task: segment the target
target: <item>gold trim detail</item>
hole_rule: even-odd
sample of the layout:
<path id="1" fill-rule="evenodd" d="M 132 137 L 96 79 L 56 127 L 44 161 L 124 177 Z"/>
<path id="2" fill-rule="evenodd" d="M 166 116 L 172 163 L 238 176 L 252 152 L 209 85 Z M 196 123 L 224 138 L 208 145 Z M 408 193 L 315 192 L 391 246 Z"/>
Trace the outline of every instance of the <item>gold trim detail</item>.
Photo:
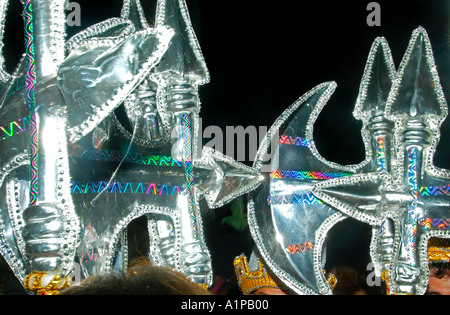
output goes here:
<path id="1" fill-rule="evenodd" d="M 438 238 L 431 238 L 428 243 L 427 253 L 428 255 L 428 259 L 430 263 L 435 262 L 450 262 L 450 240 L 446 239 Z"/>
<path id="2" fill-rule="evenodd" d="M 391 295 L 390 290 L 389 275 L 389 271 L 387 270 L 383 270 L 381 274 L 381 280 L 385 282 L 386 288 L 386 295 Z"/>
<path id="3" fill-rule="evenodd" d="M 70 286 L 70 277 L 64 277 L 64 278 L 60 275 L 54 275 L 48 284 L 44 288 L 42 285 L 42 278 L 48 274 L 44 272 L 37 272 L 28 274 L 24 281 L 24 286 L 27 291 L 34 292 L 38 295 L 57 295 L 59 291 Z"/>
<path id="4" fill-rule="evenodd" d="M 331 273 L 328 273 L 327 278 L 327 282 L 331 289 L 331 291 L 335 291 L 334 290 L 338 282 L 337 278 L 336 277 L 333 273 L 329 272 Z"/>
<path id="5" fill-rule="evenodd" d="M 241 290 L 244 295 L 250 295 L 254 291 L 262 287 L 280 288 L 271 277 L 270 275 L 265 269 L 260 259 L 259 262 L 259 269 L 255 271 L 251 271 L 248 265 L 246 255 L 242 255 L 234 259 L 234 266 L 236 274 L 238 280 L 238 284 Z"/>

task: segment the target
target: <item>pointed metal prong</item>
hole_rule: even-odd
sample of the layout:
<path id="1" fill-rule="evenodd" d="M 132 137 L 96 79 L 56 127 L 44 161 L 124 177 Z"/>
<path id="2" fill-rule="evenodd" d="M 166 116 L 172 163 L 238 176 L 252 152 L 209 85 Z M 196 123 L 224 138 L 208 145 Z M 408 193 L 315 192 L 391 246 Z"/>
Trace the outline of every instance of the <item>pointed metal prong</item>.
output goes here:
<path id="1" fill-rule="evenodd" d="M 130 21 L 131 21 L 136 28 L 137 31 L 139 31 L 149 27 L 148 23 L 143 10 L 140 0 L 124 0 L 124 3 L 121 12 L 121 17 Z"/>
<path id="2" fill-rule="evenodd" d="M 399 68 L 398 79 L 395 81 L 387 103 L 387 110 L 390 115 L 405 115 L 408 117 L 413 118 L 425 115 L 438 117 L 441 122 L 447 115 L 447 103 L 444 96 L 440 82 L 428 35 L 424 28 L 418 27 L 413 33 L 406 52 Z"/>
<path id="3" fill-rule="evenodd" d="M 208 70 L 205 62 L 196 36 L 191 23 L 187 6 L 184 0 L 159 0 L 156 13 L 156 26 L 166 26 L 174 30 L 175 34 L 172 39 L 168 50 L 162 59 L 156 71 L 158 76 L 175 75 L 181 77 L 195 85 L 202 85 L 208 83 L 210 79 Z"/>
<path id="4" fill-rule="evenodd" d="M 366 66 L 360 86 L 359 94 L 357 100 L 353 114 L 355 118 L 362 120 L 366 122 L 375 116 L 383 115 L 385 111 L 386 102 L 393 83 L 396 78 L 396 71 L 391 52 L 388 43 L 384 37 L 378 37 L 373 43 L 371 48 Z"/>
<path id="5" fill-rule="evenodd" d="M 195 164 L 204 171 L 199 173 L 200 177 L 196 179 L 201 183 L 198 186 L 203 193 L 210 208 L 217 208 L 226 204 L 234 199 L 255 189 L 261 183 L 264 178 L 261 173 L 252 168 L 238 162 L 227 156 L 208 148 L 203 148 L 203 158 Z"/>

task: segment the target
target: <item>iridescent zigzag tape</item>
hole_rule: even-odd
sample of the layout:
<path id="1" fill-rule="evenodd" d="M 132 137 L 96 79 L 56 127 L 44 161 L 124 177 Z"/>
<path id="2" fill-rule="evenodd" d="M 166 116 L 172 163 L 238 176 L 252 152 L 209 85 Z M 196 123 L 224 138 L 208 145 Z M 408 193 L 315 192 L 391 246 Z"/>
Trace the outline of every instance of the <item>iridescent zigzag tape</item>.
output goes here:
<path id="1" fill-rule="evenodd" d="M 385 148 L 384 141 L 383 137 L 377 137 L 376 161 L 379 172 L 380 171 L 386 171 Z M 312 140 L 300 137 L 284 135 L 280 137 L 280 141 L 278 142 L 282 145 L 294 145 L 304 147 L 310 147 Z"/>
<path id="2" fill-rule="evenodd" d="M 287 179 L 310 180 L 324 180 L 343 177 L 345 176 L 352 175 L 349 173 L 328 173 L 318 172 L 296 171 L 281 170 L 277 170 L 272 172 L 271 177 L 275 179 Z M 307 194 L 301 194 L 279 195 L 272 195 L 268 197 L 268 204 L 271 205 L 302 204 L 322 204 L 323 202 L 319 199 L 315 197 L 312 193 Z"/>
<path id="3" fill-rule="evenodd" d="M 149 183 L 138 183 L 124 182 L 126 183 L 113 182 L 109 183 L 105 181 L 90 182 L 72 181 L 71 186 L 71 194 L 92 194 L 107 193 L 130 194 L 144 194 L 149 195 L 172 196 L 186 193 L 186 188 L 161 184 Z"/>
<path id="4" fill-rule="evenodd" d="M 286 247 L 286 252 L 292 255 L 295 254 L 300 253 L 304 253 L 308 250 L 313 250 L 314 248 L 313 243 L 309 242 L 307 242 L 303 244 L 297 244 Z"/>
<path id="5" fill-rule="evenodd" d="M 174 159 L 170 156 L 158 155 L 145 155 L 138 153 L 134 154 L 124 153 L 118 150 L 102 149 L 98 150 L 92 147 L 87 148 L 77 144 L 70 144 L 69 148 L 71 157 L 83 159 L 110 162 L 121 162 L 155 166 L 171 166 L 182 167 L 182 163 Z M 24 117 L 11 122 L 3 126 L 0 126 L 0 141 L 8 139 L 25 131 L 29 128 L 31 121 L 31 117 Z"/>
<path id="6" fill-rule="evenodd" d="M 72 158 L 76 158 L 99 161 L 112 162 L 121 162 L 138 164 L 142 165 L 157 166 L 170 166 L 181 167 L 183 166 L 181 162 L 174 159 L 170 156 L 158 155 L 145 155 L 138 153 L 132 154 L 128 153 L 124 153 L 118 150 L 102 149 L 98 150 L 92 147 L 87 147 L 87 148 L 77 144 L 71 144 L 69 153 Z"/>
<path id="7" fill-rule="evenodd" d="M 378 136 L 376 140 L 377 141 L 376 150 L 376 159 L 377 171 L 380 172 L 386 172 L 387 170 L 386 156 L 384 139 L 380 136 Z"/>
<path id="8" fill-rule="evenodd" d="M 286 205 L 291 204 L 289 205 L 298 204 L 305 204 L 309 205 L 316 204 L 324 204 L 322 203 L 324 202 L 317 198 L 312 194 L 292 194 L 288 195 L 272 195 L 268 197 L 268 204 L 271 205 Z"/>
<path id="9" fill-rule="evenodd" d="M 31 149 L 30 193 L 30 204 L 32 205 L 36 204 L 37 200 L 38 170 L 38 140 L 37 119 L 34 93 L 36 81 L 35 60 L 34 37 L 34 18 L 32 12 L 32 0 L 26 0 L 24 4 L 24 9 L 23 14 L 25 22 L 25 33 L 26 41 L 25 45 L 26 57 L 26 64 L 27 70 L 25 83 L 27 91 L 27 98 L 30 111 Z"/>
<path id="10" fill-rule="evenodd" d="M 199 228 L 197 214 L 197 208 L 195 199 L 194 182 L 193 162 L 192 141 L 192 118 L 190 114 L 183 114 L 182 119 L 183 129 L 182 133 L 183 137 L 183 152 L 185 169 L 186 181 L 187 184 L 186 193 L 188 199 L 189 209 L 191 216 L 191 222 L 193 229 L 194 238 L 199 241 L 200 237 Z"/>
<path id="11" fill-rule="evenodd" d="M 346 173 L 331 173 L 315 172 L 299 171 L 281 170 L 277 170 L 272 172 L 271 177 L 275 179 L 305 179 L 320 180 L 324 180 L 343 177 L 346 176 L 352 175 L 354 174 Z"/>
<path id="12" fill-rule="evenodd" d="M 306 147 L 309 147 L 312 142 L 310 139 L 306 139 L 299 137 L 295 137 L 284 135 L 282 136 L 280 136 L 280 144 L 289 145 L 294 145 Z"/>
<path id="13" fill-rule="evenodd" d="M 13 121 L 3 126 L 0 126 L 0 141 L 8 139 L 21 133 L 25 131 L 29 128 L 30 122 L 30 116 L 27 117 L 21 118 L 20 118 L 15 121 Z"/>
<path id="14" fill-rule="evenodd" d="M 415 199 L 417 199 L 419 194 L 419 189 L 417 183 L 418 174 L 417 173 L 417 149 L 413 148 L 408 151 L 408 182 L 410 191 L 412 195 Z"/>
<path id="15" fill-rule="evenodd" d="M 450 219 L 438 219 L 430 218 L 426 218 L 419 221 L 419 225 L 424 229 L 427 230 L 433 229 L 446 230 L 450 229 Z"/>
<path id="16" fill-rule="evenodd" d="M 421 187 L 420 190 L 420 194 L 423 196 L 428 196 L 445 195 L 449 195 L 450 193 L 450 185 L 445 185 L 447 186 L 435 186 Z"/>

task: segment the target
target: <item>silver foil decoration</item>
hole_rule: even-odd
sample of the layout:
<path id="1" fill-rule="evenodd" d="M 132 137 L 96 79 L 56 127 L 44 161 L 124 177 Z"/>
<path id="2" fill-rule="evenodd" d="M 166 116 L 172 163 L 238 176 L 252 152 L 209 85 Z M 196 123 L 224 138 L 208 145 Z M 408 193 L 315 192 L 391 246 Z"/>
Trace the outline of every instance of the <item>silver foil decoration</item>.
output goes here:
<path id="1" fill-rule="evenodd" d="M 383 136 L 390 137 L 392 141 L 391 154 L 385 156 L 388 169 L 372 173 L 351 176 L 318 184 L 313 188 L 313 192 L 328 204 L 353 217 L 381 229 L 375 236 L 372 252 L 379 269 L 388 270 L 389 278 L 390 294 L 421 294 L 425 292 L 429 276 L 427 246 L 429 237 L 450 238 L 448 226 L 450 200 L 447 192 L 450 172 L 444 169 L 439 169 L 433 165 L 433 158 L 440 135 L 440 127 L 447 115 L 447 103 L 443 93 L 427 32 L 420 26 L 413 34 L 386 102 L 385 118 L 395 124 L 394 133 L 383 132 Z M 382 224 L 387 224 L 387 229 L 382 228 Z"/>
<path id="2" fill-rule="evenodd" d="M 326 160 L 317 152 L 312 135 L 315 120 L 335 89 L 335 83 L 324 83 L 309 91 L 283 113 L 273 125 L 259 151 L 254 167 L 259 170 L 268 167 L 271 171 L 257 190 L 250 194 L 249 211 L 249 223 L 254 240 L 265 262 L 275 275 L 298 294 L 332 294 L 325 275 L 325 258 L 326 236 L 332 226 L 350 216 L 374 226 L 371 253 L 378 275 L 388 269 L 390 294 L 423 294 L 428 280 L 427 240 L 431 237 L 449 237 L 448 222 L 448 187 L 449 172 L 432 166 L 433 154 L 439 139 L 439 128 L 447 113 L 447 105 L 439 81 L 428 37 L 424 29 L 420 27 L 414 32 L 400 69 L 396 72 L 388 44 L 384 38 L 377 38 L 371 48 L 353 116 L 363 121 L 362 134 L 366 151 L 366 159 L 358 165 L 339 165 Z M 274 157 L 268 164 L 263 162 L 270 153 Z M 278 143 L 274 153 L 270 143 Z"/>
<path id="3" fill-rule="evenodd" d="M 183 272 L 196 282 L 208 286 L 212 284 L 212 271 L 210 255 L 204 239 L 199 200 L 204 197 L 211 208 L 220 207 L 239 195 L 245 194 L 259 185 L 262 178 L 258 172 L 210 149 L 198 150 L 196 141 L 200 106 L 198 87 L 209 82 L 209 74 L 189 18 L 185 0 L 158 0 L 155 26 L 148 26 L 139 0 L 124 0 L 121 16 L 104 21 L 90 27 L 65 41 L 64 0 L 34 0 L 33 7 L 36 72 L 35 92 L 38 142 L 37 202 L 31 203 L 30 168 L 34 153 L 29 149 L 33 134 L 23 126 L 2 139 L 0 226 L 1 252 L 21 282 L 29 273 L 42 271 L 65 276 L 74 270 L 75 262 L 81 266 L 82 278 L 116 269 L 125 269 L 127 265 L 127 226 L 135 218 L 147 216 L 150 241 L 150 259 L 154 264 L 171 266 Z M 27 74 L 25 57 L 13 75 L 1 72 L 3 94 L 0 115 L 1 125 L 15 127 L 30 119 L 26 87 L 22 83 Z M 4 26 L 5 11 L 1 10 L 1 21 Z M 0 4 L 5 9 L 8 1 L 2 0 Z M 122 109 L 125 115 L 116 114 Z"/>
<path id="4" fill-rule="evenodd" d="M 24 226 L 22 231 L 22 235 L 25 245 L 25 253 L 29 259 L 32 273 L 37 271 L 60 274 L 67 274 L 71 271 L 79 228 L 74 208 L 68 188 L 70 184 L 66 131 L 66 118 L 64 114 L 64 103 L 56 83 L 56 77 L 59 63 L 64 59 L 64 28 L 65 18 L 63 1 L 55 1 L 49 5 L 46 1 L 37 0 L 30 2 L 32 6 L 33 24 L 39 26 L 33 28 L 33 39 L 34 51 L 39 53 L 34 54 L 35 69 L 34 94 L 35 118 L 36 126 L 37 145 L 36 152 L 31 154 L 36 156 L 37 179 L 35 189 L 35 201 L 23 211 Z"/>
<path id="5" fill-rule="evenodd" d="M 312 137 L 313 123 L 335 89 L 335 83 L 325 83 L 316 87 L 304 95 L 281 115 L 270 129 L 258 152 L 254 168 L 259 169 L 270 169 L 270 173 L 265 173 L 265 180 L 256 190 L 249 195 L 249 225 L 253 238 L 266 265 L 276 276 L 298 294 L 331 294 L 331 290 L 327 283 L 322 269 L 324 265 L 323 246 L 327 232 L 336 223 L 343 220 L 346 216 L 320 201 L 311 192 L 312 187 L 321 177 L 340 176 L 339 174 L 356 173 L 356 169 L 331 163 L 321 158 L 317 151 Z M 268 165 L 263 162 L 270 153 L 272 157 Z"/>
<path id="6" fill-rule="evenodd" d="M 17 277 L 23 281 L 29 270 L 30 265 L 28 259 L 24 258 L 25 244 L 21 236 L 21 231 L 24 225 L 23 216 L 23 210 L 29 205 L 29 188 L 21 189 L 29 186 L 30 177 L 29 173 L 30 157 L 30 134 L 27 128 L 30 117 L 30 112 L 27 101 L 27 92 L 25 83 L 26 73 L 25 58 L 22 58 L 21 62 L 13 74 L 8 74 L 4 69 L 4 59 L 2 54 L 0 59 L 1 63 L 0 88 L 2 99 L 0 114 L 1 125 L 9 127 L 6 133 L 2 133 L 1 142 L 2 150 L 0 160 L 0 179 L 2 184 L 1 189 L 0 233 L 1 253 Z M 3 0 L 0 5 L 2 44 L 3 39 L 5 20 L 9 1 Z"/>

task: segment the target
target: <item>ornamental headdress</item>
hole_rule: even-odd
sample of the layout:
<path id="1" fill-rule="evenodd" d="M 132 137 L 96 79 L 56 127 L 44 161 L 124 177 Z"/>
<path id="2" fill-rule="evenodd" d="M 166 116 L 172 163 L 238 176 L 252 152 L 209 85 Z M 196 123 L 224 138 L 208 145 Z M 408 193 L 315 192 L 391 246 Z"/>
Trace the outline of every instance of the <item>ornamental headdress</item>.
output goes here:
<path id="1" fill-rule="evenodd" d="M 355 118 L 362 120 L 362 136 L 366 151 L 366 159 L 358 165 L 341 165 L 325 160 L 318 152 L 313 137 L 314 122 L 336 87 L 335 83 L 323 83 L 309 91 L 283 113 L 274 123 L 260 149 L 254 167 L 258 170 L 269 169 L 262 184 L 249 195 L 249 224 L 253 238 L 268 268 L 282 281 L 298 294 L 331 294 L 332 290 L 324 273 L 326 236 L 331 227 L 349 216 L 373 226 L 371 253 L 377 274 L 387 281 L 390 294 L 423 294 L 426 288 L 428 272 L 427 242 L 430 237 L 450 238 L 449 219 L 450 200 L 448 192 L 450 171 L 433 166 L 433 157 L 439 138 L 439 129 L 447 114 L 447 104 L 439 80 L 429 40 L 425 30 L 420 27 L 415 30 L 398 71 L 396 72 L 388 44 L 384 38 L 377 38 L 370 52 L 354 111 Z"/>
<path id="2" fill-rule="evenodd" d="M 244 295 L 251 295 L 255 291 L 261 288 L 280 288 L 280 287 L 269 272 L 265 267 L 263 263 L 257 256 L 252 253 L 251 257 L 249 262 L 244 254 L 243 254 L 235 258 L 233 263 L 235 270 L 236 276 L 238 281 L 238 285 L 240 289 Z"/>
<path id="3" fill-rule="evenodd" d="M 134 218 L 147 217 L 150 244 L 149 257 L 153 264 L 171 266 L 187 275 L 194 281 L 206 287 L 212 284 L 212 271 L 210 255 L 204 240 L 199 200 L 204 197 L 211 208 L 219 207 L 260 184 L 258 172 L 210 149 L 199 150 L 196 141 L 200 105 L 198 86 L 209 82 L 209 74 L 191 23 L 185 0 L 158 0 L 154 27 L 148 25 L 138 0 L 124 0 L 121 16 L 104 21 L 90 27 L 65 41 L 65 0 L 25 0 L 24 10 L 27 50 L 15 73 L 11 75 L 2 70 L 0 76 L 1 109 L 0 122 L 2 129 L 0 165 L 0 229 L 1 253 L 17 277 L 28 290 L 48 294 L 67 285 L 69 275 L 79 263 L 82 278 L 127 267 L 127 226 Z M 8 0 L 0 0 L 0 19 L 3 31 Z"/>
<path id="4" fill-rule="evenodd" d="M 431 238 L 428 243 L 427 254 L 429 263 L 449 263 L 450 261 L 450 240 L 446 239 L 438 238 Z"/>

